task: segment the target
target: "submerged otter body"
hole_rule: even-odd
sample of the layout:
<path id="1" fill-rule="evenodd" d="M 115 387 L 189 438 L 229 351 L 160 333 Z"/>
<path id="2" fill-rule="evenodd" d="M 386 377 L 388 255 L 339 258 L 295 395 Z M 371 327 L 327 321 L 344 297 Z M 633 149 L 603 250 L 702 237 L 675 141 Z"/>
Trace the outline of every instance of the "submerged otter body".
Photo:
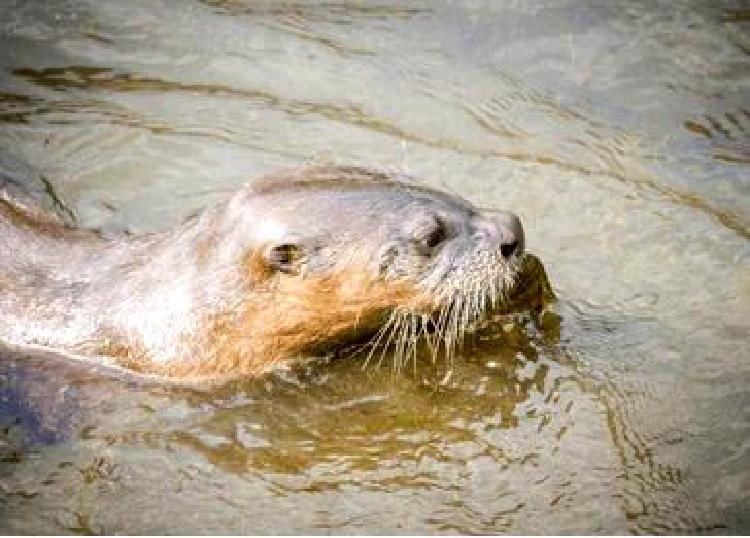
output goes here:
<path id="1" fill-rule="evenodd" d="M 371 335 L 373 345 L 410 345 L 429 325 L 449 351 L 466 326 L 508 295 L 518 272 L 524 250 L 522 226 L 516 215 L 500 212 L 487 217 L 463 199 L 409 183 L 399 176 L 350 167 L 325 166 L 296 169 L 264 178 L 169 232 L 133 237 L 104 238 L 94 231 L 77 229 L 30 212 L 0 197 L 0 341 L 17 346 L 37 345 L 110 361 L 141 372 L 182 379 L 216 378 L 259 374 L 279 362 L 301 354 L 329 349 L 352 338 Z"/>

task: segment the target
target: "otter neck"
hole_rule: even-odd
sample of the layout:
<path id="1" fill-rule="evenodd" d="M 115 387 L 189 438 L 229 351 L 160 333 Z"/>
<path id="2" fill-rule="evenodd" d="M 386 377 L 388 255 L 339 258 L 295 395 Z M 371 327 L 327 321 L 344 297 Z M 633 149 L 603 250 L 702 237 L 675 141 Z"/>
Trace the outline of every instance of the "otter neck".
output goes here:
<path id="1" fill-rule="evenodd" d="M 124 236 L 105 240 L 95 232 L 72 229 L 52 221 L 42 221 L 8 204 L 0 204 L 0 340 L 19 345 L 32 344 L 61 348 L 77 353 L 107 355 L 120 353 L 147 354 L 151 360 L 166 360 L 182 353 L 181 344 L 197 327 L 196 312 L 204 312 L 207 306 L 231 302 L 231 297 L 216 297 L 232 287 L 225 282 L 234 276 L 212 264 L 212 256 L 202 255 L 196 245 L 211 247 L 210 235 L 199 218 L 186 223 L 172 231 L 133 238 Z"/>

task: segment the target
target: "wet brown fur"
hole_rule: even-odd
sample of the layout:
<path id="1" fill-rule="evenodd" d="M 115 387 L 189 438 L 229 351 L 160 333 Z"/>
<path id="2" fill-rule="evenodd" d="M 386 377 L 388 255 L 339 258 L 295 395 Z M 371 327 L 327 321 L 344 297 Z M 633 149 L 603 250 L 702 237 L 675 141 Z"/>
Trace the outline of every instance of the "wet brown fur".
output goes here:
<path id="1" fill-rule="evenodd" d="M 122 365 L 146 373 L 151 373 L 177 379 L 196 381 L 241 375 L 259 375 L 277 363 L 295 355 L 315 350 L 317 346 L 342 338 L 353 331 L 375 329 L 382 321 L 383 314 L 397 305 L 409 305 L 416 309 L 433 307 L 410 280 L 390 282 L 374 277 L 370 269 L 348 265 L 321 277 L 304 277 L 277 278 L 263 262 L 262 256 L 257 253 L 248 257 L 246 268 L 254 289 L 238 309 L 208 316 L 194 341 L 193 356 L 180 358 L 163 364 L 143 360 L 129 348 L 119 355 Z"/>

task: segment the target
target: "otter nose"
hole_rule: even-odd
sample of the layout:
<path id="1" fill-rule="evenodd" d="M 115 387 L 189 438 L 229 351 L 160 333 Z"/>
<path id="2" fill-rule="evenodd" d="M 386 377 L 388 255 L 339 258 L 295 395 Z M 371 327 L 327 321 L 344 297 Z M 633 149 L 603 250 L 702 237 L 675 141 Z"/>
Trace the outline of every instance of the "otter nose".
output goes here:
<path id="1" fill-rule="evenodd" d="M 524 234 L 522 225 L 520 220 L 515 214 L 508 212 L 500 212 L 485 220 L 478 226 L 480 234 L 499 247 L 501 254 L 507 259 L 513 256 L 519 256 L 523 254 L 524 246 Z"/>
<path id="2" fill-rule="evenodd" d="M 501 244 L 500 248 L 502 255 L 506 258 L 513 256 L 522 256 L 524 248 L 524 231 L 519 217 L 512 213 L 507 212 L 495 217 L 500 235 L 500 240 Z"/>
<path id="3" fill-rule="evenodd" d="M 510 258 L 517 250 L 519 245 L 519 241 L 513 241 L 508 243 L 503 243 L 500 248 L 502 255 L 506 258 Z"/>

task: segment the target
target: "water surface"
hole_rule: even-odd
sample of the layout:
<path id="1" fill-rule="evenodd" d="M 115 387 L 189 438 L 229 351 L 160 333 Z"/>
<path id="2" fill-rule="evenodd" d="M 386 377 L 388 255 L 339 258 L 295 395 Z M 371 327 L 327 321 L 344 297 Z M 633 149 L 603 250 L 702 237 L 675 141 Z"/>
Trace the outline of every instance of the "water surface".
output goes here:
<path id="1" fill-rule="evenodd" d="M 543 533 L 747 533 L 750 529 L 750 97 L 750 12 L 742 2 L 581 2 L 577 1 L 447 2 L 80 1 L 3 0 L 0 20 L 0 171 L 30 185 L 47 184 L 82 225 L 135 232 L 164 229 L 267 171 L 310 162 L 333 162 L 404 171 L 489 209 L 512 208 L 525 221 L 528 248 L 543 260 L 559 299 L 544 322 L 496 323 L 471 338 L 455 363 L 424 364 L 402 375 L 353 360 L 321 360 L 206 392 L 141 382 L 46 356 L 1 353 L 0 374 L 0 531 L 18 533 Z"/>

